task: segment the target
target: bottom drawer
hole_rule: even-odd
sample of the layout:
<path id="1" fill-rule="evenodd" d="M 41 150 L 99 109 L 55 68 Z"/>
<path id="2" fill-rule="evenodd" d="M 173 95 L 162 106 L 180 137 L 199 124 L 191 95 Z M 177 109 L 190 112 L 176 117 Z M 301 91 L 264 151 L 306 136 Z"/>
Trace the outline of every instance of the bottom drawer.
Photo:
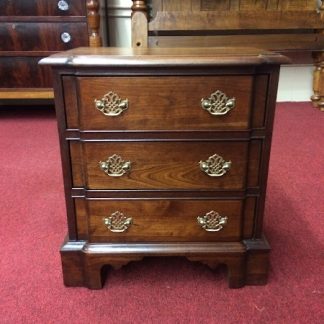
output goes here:
<path id="1" fill-rule="evenodd" d="M 179 200 L 153 200 L 88 200 L 88 212 L 89 240 L 92 242 L 145 242 L 186 241 L 190 242 L 197 241 L 238 241 L 241 237 L 242 200 L 189 200 L 185 199 Z"/>
<path id="2" fill-rule="evenodd" d="M 43 57 L 32 57 L 0 56 L 0 88 L 52 88 L 52 81 L 50 68 L 46 66 L 42 66 L 38 65 L 39 60 Z"/>

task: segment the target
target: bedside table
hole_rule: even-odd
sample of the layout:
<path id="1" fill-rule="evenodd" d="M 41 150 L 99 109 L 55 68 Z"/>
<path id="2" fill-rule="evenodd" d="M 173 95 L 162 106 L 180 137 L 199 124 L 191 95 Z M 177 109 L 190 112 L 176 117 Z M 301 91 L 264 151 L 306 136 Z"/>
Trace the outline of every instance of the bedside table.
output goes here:
<path id="1" fill-rule="evenodd" d="M 289 62 L 281 55 L 253 49 L 229 48 L 155 49 L 80 48 L 46 58 L 40 63 L 52 66 L 55 78 L 55 97 L 60 137 L 68 221 L 68 235 L 61 249 L 65 286 L 84 286 L 94 289 L 102 288 L 104 277 L 101 273 L 104 265 L 110 265 L 116 268 L 147 256 L 183 256 L 193 261 L 199 261 L 213 268 L 223 263 L 227 266 L 229 286 L 233 288 L 266 283 L 267 279 L 270 248 L 262 233 L 262 225 L 273 121 L 280 64 Z"/>

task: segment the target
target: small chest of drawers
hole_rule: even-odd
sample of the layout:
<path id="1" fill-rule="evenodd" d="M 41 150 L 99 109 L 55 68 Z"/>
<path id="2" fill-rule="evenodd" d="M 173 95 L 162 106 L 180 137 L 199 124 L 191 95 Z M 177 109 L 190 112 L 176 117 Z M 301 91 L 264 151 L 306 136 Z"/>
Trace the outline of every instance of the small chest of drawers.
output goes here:
<path id="1" fill-rule="evenodd" d="M 104 280 L 101 269 L 107 264 L 116 268 L 147 256 L 184 256 L 190 260 L 203 262 L 212 268 L 224 263 L 228 269 L 229 286 L 235 288 L 250 284 L 265 284 L 267 279 L 269 246 L 263 235 L 262 226 L 272 128 L 280 63 L 287 62 L 286 58 L 276 54 L 252 49 L 213 48 L 199 49 L 84 49 L 80 48 L 44 59 L 41 63 L 52 65 L 55 78 L 55 93 L 65 185 L 68 223 L 68 235 L 61 249 L 64 283 L 68 286 L 84 286 L 95 289 L 101 288 Z"/>

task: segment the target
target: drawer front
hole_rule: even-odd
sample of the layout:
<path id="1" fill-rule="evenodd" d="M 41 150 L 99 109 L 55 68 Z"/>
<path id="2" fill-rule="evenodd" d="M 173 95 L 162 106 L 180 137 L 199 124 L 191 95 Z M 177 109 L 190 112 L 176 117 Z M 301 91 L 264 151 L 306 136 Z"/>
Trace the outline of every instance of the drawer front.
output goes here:
<path id="1" fill-rule="evenodd" d="M 50 67 L 46 66 L 39 66 L 38 62 L 42 57 L 0 57 L 0 86 L 3 88 L 37 88 L 41 87 L 47 88 L 52 87 L 52 83 Z"/>
<path id="2" fill-rule="evenodd" d="M 112 130 L 208 130 L 231 129 L 247 129 L 249 125 L 249 118 L 253 78 L 252 76 L 177 76 L 139 77 L 96 77 L 79 77 L 80 113 L 80 128 L 99 130 L 105 129 Z M 113 117 L 115 105 L 117 112 L 119 106 L 117 96 L 122 100 L 128 100 L 127 109 Z M 202 108 L 202 99 L 205 99 L 204 108 Z M 100 109 L 96 108 L 95 101 L 96 100 Z"/>
<path id="3" fill-rule="evenodd" d="M 80 161 L 73 153 L 78 151 L 76 147 L 71 147 L 72 158 L 76 171 L 82 165 L 85 170 L 85 186 L 91 189 L 197 189 L 223 189 L 228 190 L 243 189 L 245 185 L 245 177 L 247 165 L 248 142 L 148 142 L 92 143 L 86 142 L 83 147 L 83 153 L 84 161 Z"/>
<path id="4" fill-rule="evenodd" d="M 153 241 L 236 241 L 241 239 L 241 224 L 242 202 L 238 200 L 140 200 L 131 201 L 123 200 L 114 201 L 88 200 L 89 224 L 89 236 L 91 242 L 132 241 L 144 242 Z"/>
<path id="5" fill-rule="evenodd" d="M 6 23 L 0 24 L 0 50 L 5 51 L 61 51 L 80 46 L 84 46 L 88 45 L 88 40 L 87 23 L 14 23 Z"/>
<path id="6" fill-rule="evenodd" d="M 85 5 L 86 1 L 74 0 L 13 0 L 0 0 L 0 11 L 2 16 L 86 16 L 86 7 Z"/>

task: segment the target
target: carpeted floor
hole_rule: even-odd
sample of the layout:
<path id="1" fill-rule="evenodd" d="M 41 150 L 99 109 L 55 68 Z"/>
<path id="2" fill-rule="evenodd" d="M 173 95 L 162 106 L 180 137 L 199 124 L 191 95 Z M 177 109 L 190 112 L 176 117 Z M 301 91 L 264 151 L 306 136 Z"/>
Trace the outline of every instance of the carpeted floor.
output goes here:
<path id="1" fill-rule="evenodd" d="M 256 287 L 249 286 L 236 290 L 228 290 L 224 270 L 212 271 L 200 264 L 194 264 L 180 258 L 146 259 L 142 262 L 132 263 L 119 270 L 109 272 L 105 288 L 96 292 L 84 288 L 65 288 L 62 283 L 61 267 L 58 250 L 66 231 L 65 211 L 62 178 L 55 116 L 53 110 L 44 108 L 34 109 L 0 108 L 0 195 L 1 199 L 0 234 L 2 246 L 0 266 L 0 323 L 198 323 L 324 323 L 324 114 L 312 108 L 309 103 L 278 104 L 275 125 L 268 186 L 265 221 L 265 232 L 272 247 L 271 258 L 271 271 L 268 285 Z"/>

